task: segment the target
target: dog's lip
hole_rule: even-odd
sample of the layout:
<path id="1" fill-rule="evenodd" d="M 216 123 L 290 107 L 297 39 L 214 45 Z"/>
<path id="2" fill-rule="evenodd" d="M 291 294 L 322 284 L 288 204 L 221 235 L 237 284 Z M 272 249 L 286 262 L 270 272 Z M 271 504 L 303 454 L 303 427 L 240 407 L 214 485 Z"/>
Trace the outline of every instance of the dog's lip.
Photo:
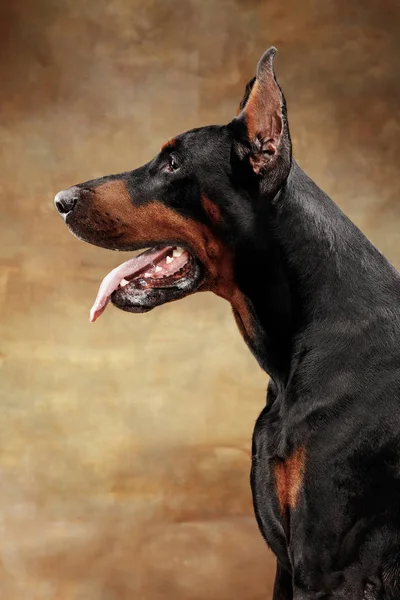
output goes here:
<path id="1" fill-rule="evenodd" d="M 160 285 L 160 287 L 168 287 L 169 279 L 172 279 L 171 285 L 174 285 L 173 276 L 177 274 L 193 262 L 193 254 L 188 250 L 180 246 L 164 245 L 149 249 L 130 259 L 121 264 L 105 276 L 101 283 L 94 303 L 90 312 L 90 322 L 94 322 L 104 311 L 111 299 L 112 295 L 125 286 L 130 287 L 135 287 L 132 281 L 138 281 L 143 282 L 142 274 L 153 287 L 157 287 L 157 281 L 159 278 L 161 284 L 163 280 L 168 284 Z"/>

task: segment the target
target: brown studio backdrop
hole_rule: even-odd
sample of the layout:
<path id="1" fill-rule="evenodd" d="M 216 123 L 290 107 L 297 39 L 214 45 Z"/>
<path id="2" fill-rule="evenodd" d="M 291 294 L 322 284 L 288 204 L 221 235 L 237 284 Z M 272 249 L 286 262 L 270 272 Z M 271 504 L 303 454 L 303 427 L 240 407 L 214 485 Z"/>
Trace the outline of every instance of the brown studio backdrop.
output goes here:
<path id="1" fill-rule="evenodd" d="M 15 1 L 0 3 L 1 222 L 0 271 L 1 324 L 0 483 L 0 597 L 9 600 L 122 600 L 136 598 L 145 600 L 268 599 L 275 564 L 255 527 L 248 479 L 252 426 L 263 405 L 267 379 L 244 346 L 225 301 L 204 293 L 138 317 L 111 309 L 92 327 L 87 315 L 101 277 L 120 261 L 117 255 L 79 242 L 70 235 L 53 209 L 53 193 L 73 183 L 136 167 L 155 155 L 162 143 L 180 131 L 204 124 L 227 122 L 234 114 L 246 81 L 253 75 L 258 57 L 271 44 L 278 46 L 277 73 L 287 98 L 295 155 L 304 169 L 322 186 L 398 268 L 400 264 L 399 153 L 400 148 L 399 5 L 395 0 L 335 1 L 190 0 L 183 2 L 157 0 Z"/>

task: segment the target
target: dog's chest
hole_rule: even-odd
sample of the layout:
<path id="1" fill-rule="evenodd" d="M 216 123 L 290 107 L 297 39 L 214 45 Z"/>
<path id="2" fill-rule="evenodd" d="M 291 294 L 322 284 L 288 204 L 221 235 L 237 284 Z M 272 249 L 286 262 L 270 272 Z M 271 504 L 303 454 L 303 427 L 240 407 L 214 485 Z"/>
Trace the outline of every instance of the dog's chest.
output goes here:
<path id="1" fill-rule="evenodd" d="M 307 459 L 305 446 L 300 444 L 281 455 L 274 451 L 271 441 L 278 432 L 279 439 L 283 438 L 279 425 L 276 421 L 270 426 L 270 420 L 265 418 L 268 412 L 268 407 L 265 412 L 261 414 L 256 426 L 253 437 L 253 450 L 251 479 L 255 512 L 261 532 L 268 543 L 283 564 L 288 563 L 288 550 L 290 538 L 290 530 L 291 516 L 301 500 Z"/>

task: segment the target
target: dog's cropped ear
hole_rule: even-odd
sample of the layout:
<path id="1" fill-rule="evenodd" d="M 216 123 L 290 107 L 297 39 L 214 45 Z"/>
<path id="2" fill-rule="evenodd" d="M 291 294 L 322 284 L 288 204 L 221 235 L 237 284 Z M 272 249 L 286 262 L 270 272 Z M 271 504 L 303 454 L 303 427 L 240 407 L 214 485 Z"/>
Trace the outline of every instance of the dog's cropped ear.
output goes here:
<path id="1" fill-rule="evenodd" d="M 252 168 L 257 175 L 267 174 L 278 167 L 280 180 L 289 172 L 291 157 L 291 146 L 286 114 L 285 100 L 274 73 L 274 58 L 277 50 L 271 46 L 261 58 L 257 66 L 256 77 L 247 84 L 245 94 L 241 102 L 237 116 L 233 123 L 238 134 L 236 138 L 238 142 L 237 149 L 242 156 L 248 155 Z"/>

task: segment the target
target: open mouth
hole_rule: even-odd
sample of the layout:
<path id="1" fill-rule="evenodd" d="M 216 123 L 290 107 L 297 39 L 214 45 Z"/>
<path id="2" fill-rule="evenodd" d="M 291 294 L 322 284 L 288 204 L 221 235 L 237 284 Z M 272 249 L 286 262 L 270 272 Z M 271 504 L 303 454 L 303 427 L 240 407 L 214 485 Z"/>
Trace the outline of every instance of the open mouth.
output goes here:
<path id="1" fill-rule="evenodd" d="M 126 261 L 114 269 L 105 277 L 100 285 L 96 299 L 90 313 L 90 321 L 94 322 L 103 313 L 110 301 L 120 309 L 130 312 L 146 312 L 161 304 L 181 298 L 196 290 L 200 284 L 201 278 L 201 267 L 199 263 L 189 251 L 182 247 L 176 246 L 164 246 L 148 249 L 137 256 Z"/>

